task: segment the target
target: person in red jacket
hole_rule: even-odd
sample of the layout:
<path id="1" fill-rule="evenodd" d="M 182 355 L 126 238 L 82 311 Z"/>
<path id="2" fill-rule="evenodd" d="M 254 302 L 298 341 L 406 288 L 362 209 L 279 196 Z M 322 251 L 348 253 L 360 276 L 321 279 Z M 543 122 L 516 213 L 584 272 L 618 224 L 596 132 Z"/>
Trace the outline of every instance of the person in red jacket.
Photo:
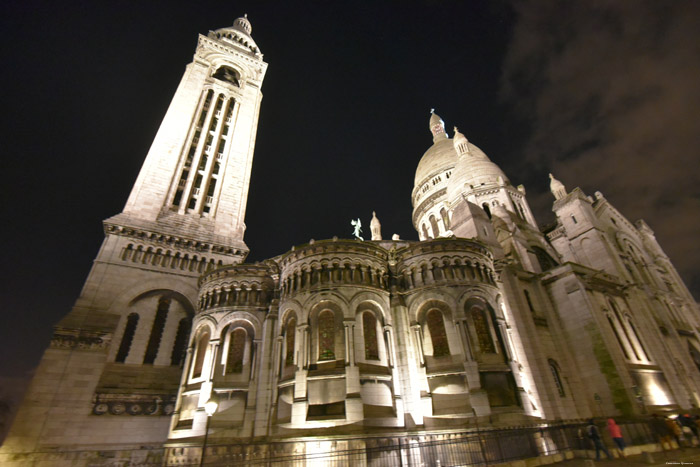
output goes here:
<path id="1" fill-rule="evenodd" d="M 614 419 L 610 418 L 607 421 L 607 428 L 609 433 L 611 437 L 615 443 L 620 453 L 620 456 L 624 458 L 625 457 L 624 450 L 626 446 L 624 439 L 622 436 L 620 427 L 616 423 Z"/>

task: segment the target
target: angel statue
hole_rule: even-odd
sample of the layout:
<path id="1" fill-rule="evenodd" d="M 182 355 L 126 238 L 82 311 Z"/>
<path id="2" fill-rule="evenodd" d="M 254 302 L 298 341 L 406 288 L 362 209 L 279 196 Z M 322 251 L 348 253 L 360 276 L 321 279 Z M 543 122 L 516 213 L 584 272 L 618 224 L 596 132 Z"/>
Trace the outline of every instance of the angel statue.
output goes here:
<path id="1" fill-rule="evenodd" d="M 364 241 L 363 237 L 360 235 L 362 231 L 361 226 L 361 221 L 359 217 L 357 220 L 351 220 L 351 224 L 354 228 L 354 230 L 353 234 L 357 240 L 358 239 Z"/>

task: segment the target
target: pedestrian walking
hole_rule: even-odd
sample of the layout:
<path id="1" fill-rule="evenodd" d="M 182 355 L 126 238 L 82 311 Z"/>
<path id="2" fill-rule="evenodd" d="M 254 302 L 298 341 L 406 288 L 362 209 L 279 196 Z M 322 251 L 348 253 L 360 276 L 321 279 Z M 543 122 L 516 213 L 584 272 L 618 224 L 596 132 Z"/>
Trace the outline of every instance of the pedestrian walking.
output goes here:
<path id="1" fill-rule="evenodd" d="M 607 428 L 611 438 L 612 438 L 620 454 L 620 457 L 625 458 L 624 450 L 626 446 L 624 439 L 622 435 L 620 427 L 612 417 L 607 420 Z"/>
<path id="2" fill-rule="evenodd" d="M 600 435 L 600 432 L 595 424 L 594 420 L 590 419 L 586 430 L 588 438 L 592 440 L 594 444 L 596 452 L 596 461 L 600 461 L 600 451 L 602 450 L 611 461 L 613 457 L 607 449 L 604 444 Z"/>

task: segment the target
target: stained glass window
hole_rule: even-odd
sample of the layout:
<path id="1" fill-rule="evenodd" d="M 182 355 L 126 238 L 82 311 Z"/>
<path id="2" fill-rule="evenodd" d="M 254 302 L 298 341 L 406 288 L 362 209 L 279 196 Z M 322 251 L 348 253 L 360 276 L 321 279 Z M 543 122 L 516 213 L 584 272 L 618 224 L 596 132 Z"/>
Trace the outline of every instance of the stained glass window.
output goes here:
<path id="1" fill-rule="evenodd" d="M 433 347 L 433 356 L 436 357 L 446 356 L 450 355 L 449 345 L 447 340 L 443 317 L 442 313 L 438 310 L 434 309 L 428 312 L 426 319 Z"/>
<path id="2" fill-rule="evenodd" d="M 226 372 L 227 374 L 236 373 L 242 373 L 245 348 L 247 334 L 245 330 L 239 327 L 232 332 L 230 339 L 227 358 Z"/>
<path id="3" fill-rule="evenodd" d="M 472 317 L 480 348 L 483 353 L 495 353 L 495 348 L 489 327 L 488 319 L 486 315 L 486 311 L 482 308 L 476 306 L 471 308 Z"/>
<path id="4" fill-rule="evenodd" d="M 329 310 L 324 310 L 319 315 L 318 321 L 319 343 L 319 361 L 324 360 L 331 360 L 335 359 L 335 355 L 334 351 L 335 347 L 335 321 L 333 312 Z"/>
<path id="5" fill-rule="evenodd" d="M 285 366 L 290 366 L 294 364 L 295 339 L 296 325 L 296 318 L 292 317 L 292 318 L 288 320 L 285 331 L 286 349 L 285 362 Z"/>
<path id="6" fill-rule="evenodd" d="M 363 313 L 363 330 L 365 349 L 365 358 L 368 360 L 379 360 L 379 354 L 377 334 L 377 322 L 376 318 L 372 312 L 367 311 Z"/>

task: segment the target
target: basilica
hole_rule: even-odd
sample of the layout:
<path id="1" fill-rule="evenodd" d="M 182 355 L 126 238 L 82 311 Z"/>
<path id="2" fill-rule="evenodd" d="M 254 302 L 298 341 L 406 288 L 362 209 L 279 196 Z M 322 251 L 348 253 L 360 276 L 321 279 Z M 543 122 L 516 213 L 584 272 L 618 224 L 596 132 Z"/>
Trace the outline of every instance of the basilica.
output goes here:
<path id="1" fill-rule="evenodd" d="M 266 64 L 251 34 L 251 23 L 243 16 L 227 27 L 199 36 L 194 58 L 185 71 L 122 212 L 103 221 L 105 239 L 74 308 L 58 323 L 0 454 L 2 465 L 187 465 L 218 456 L 202 447 L 288 442 L 294 453 L 302 453 L 307 441 L 330 439 L 347 449 L 358 447 L 354 440 L 420 433 L 447 434 L 475 426 L 492 428 L 543 424 L 601 416 L 629 417 L 700 408 L 700 326 L 698 306 L 645 221 L 630 222 L 602 194 L 567 188 L 550 173 L 555 226 L 540 228 L 528 204 L 525 186 L 514 186 L 498 165 L 456 128 L 449 130 L 435 112 L 426 123 L 425 151 L 416 169 L 411 213 L 418 240 L 384 239 L 379 218 L 372 216 L 371 238 L 315 240 L 258 263 L 245 263 L 244 219 Z"/>

